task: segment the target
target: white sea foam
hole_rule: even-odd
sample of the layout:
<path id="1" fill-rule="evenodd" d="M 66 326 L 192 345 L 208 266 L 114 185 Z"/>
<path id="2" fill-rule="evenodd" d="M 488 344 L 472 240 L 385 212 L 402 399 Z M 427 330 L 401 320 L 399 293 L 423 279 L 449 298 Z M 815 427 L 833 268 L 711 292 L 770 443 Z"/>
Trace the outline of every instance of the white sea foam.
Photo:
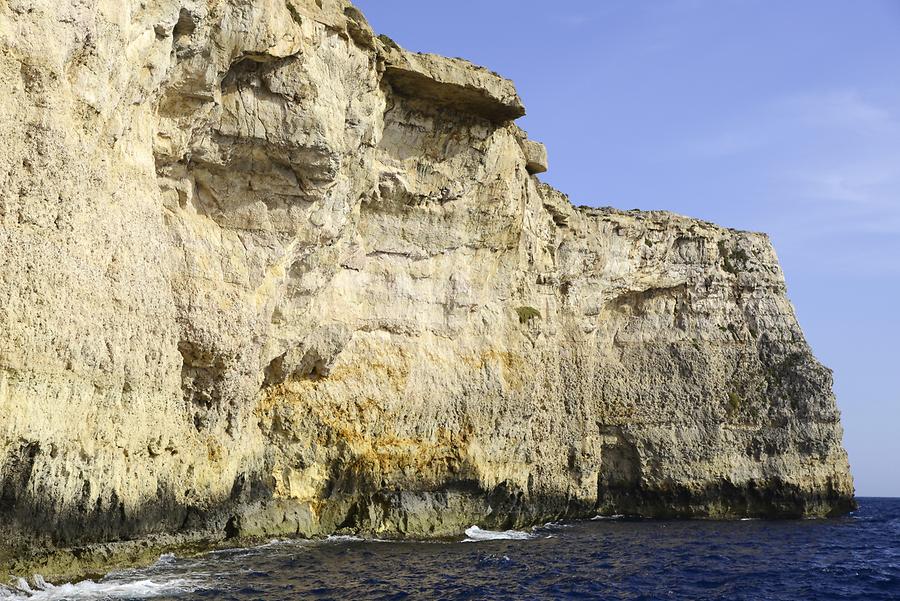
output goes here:
<path id="1" fill-rule="evenodd" d="M 156 562 L 155 566 L 167 566 L 175 563 L 177 559 L 174 553 L 165 553 L 160 556 Z"/>
<path id="2" fill-rule="evenodd" d="M 0 587 L 0 601 L 91 601 L 127 599 L 148 599 L 165 595 L 175 595 L 190 592 L 198 588 L 200 583 L 182 578 L 156 581 L 152 580 L 120 581 L 102 581 L 98 582 L 87 580 L 77 583 L 69 583 L 58 585 L 47 584 L 40 575 L 35 575 L 31 583 L 20 577 L 10 588 Z"/>
<path id="3" fill-rule="evenodd" d="M 533 538 L 535 535 L 530 533 L 512 530 L 502 531 L 496 531 L 484 530 L 476 526 L 472 526 L 464 531 L 467 537 L 463 542 L 477 542 L 497 540 L 525 540 Z"/>
<path id="4" fill-rule="evenodd" d="M 285 538 L 281 539 L 277 538 L 274 538 L 258 546 L 257 548 L 264 548 L 284 546 L 292 545 L 296 545 L 304 541 L 300 539 L 293 539 Z"/>
<path id="5" fill-rule="evenodd" d="M 331 535 L 326 538 L 324 542 L 335 543 L 360 542 L 365 542 L 365 539 L 358 537 L 354 536 L 342 535 Z"/>
<path id="6" fill-rule="evenodd" d="M 626 516 L 619 514 L 615 514 L 607 516 L 602 515 L 598 515 L 591 518 L 592 521 L 609 520 L 615 520 L 622 519 Z"/>
<path id="7" fill-rule="evenodd" d="M 543 525 L 543 528 L 548 529 L 556 529 L 569 528 L 573 527 L 573 524 L 561 522 L 548 522 Z"/>

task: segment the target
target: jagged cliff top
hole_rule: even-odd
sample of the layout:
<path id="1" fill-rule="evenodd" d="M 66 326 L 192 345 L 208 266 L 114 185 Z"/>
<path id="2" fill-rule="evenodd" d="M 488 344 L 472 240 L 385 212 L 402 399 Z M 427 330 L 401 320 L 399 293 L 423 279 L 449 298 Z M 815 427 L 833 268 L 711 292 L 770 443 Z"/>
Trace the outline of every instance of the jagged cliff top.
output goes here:
<path id="1" fill-rule="evenodd" d="M 361 13 L 353 7 L 347 7 L 345 12 L 351 20 L 350 34 L 378 52 L 385 65 L 385 80 L 390 83 L 396 93 L 425 100 L 433 104 L 467 112 L 495 121 L 513 121 L 525 115 L 526 110 L 513 81 L 485 67 L 462 58 L 450 58 L 434 54 L 407 51 L 386 34 L 376 36 Z M 695 223 L 708 227 L 769 237 L 765 233 L 726 227 L 707 221 L 664 210 L 621 209 L 610 206 L 599 207 L 574 204 L 567 194 L 553 190 L 553 194 L 564 199 L 577 211 L 590 218 L 617 215 L 652 221 Z M 530 172 L 536 174 L 548 171 L 547 149 L 540 142 L 529 140 L 526 131 L 518 129 Z M 367 28 L 367 33 L 361 35 L 360 28 Z"/>

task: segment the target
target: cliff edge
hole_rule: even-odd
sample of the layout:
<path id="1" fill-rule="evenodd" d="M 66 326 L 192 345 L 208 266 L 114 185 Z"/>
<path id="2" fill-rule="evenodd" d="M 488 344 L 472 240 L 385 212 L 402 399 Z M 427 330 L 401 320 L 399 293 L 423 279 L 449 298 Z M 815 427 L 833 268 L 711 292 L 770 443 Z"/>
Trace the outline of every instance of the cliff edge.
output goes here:
<path id="1" fill-rule="evenodd" d="M 93 569 L 116 554 L 179 544 L 208 545 L 235 538 L 351 532 L 410 537 L 455 536 L 470 524 L 500 528 L 606 513 L 661 517 L 780 517 L 836 515 L 853 508 L 853 488 L 829 371 L 814 359 L 786 297 L 784 278 L 768 238 L 666 213 L 579 208 L 534 176 L 547 168 L 546 152 L 512 122 L 525 113 L 512 82 L 463 60 L 411 53 L 373 32 L 358 9 L 341 0 L 88 0 L 0 0 L 0 449 L 0 566 L 7 572 L 38 564 L 49 574 Z"/>

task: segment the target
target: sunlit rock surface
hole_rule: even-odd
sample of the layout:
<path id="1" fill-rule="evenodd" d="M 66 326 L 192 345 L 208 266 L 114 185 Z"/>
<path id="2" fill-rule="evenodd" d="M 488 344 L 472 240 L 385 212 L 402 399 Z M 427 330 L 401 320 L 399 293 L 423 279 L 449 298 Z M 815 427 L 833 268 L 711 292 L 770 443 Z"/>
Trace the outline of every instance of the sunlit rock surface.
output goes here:
<path id="1" fill-rule="evenodd" d="M 329 534 L 338 531 L 412 537 L 456 536 L 473 524 L 500 529 L 599 512 L 660 516 L 818 516 L 850 510 L 853 488 L 829 371 L 812 356 L 785 294 L 784 278 L 768 238 L 666 213 L 579 208 L 532 175 L 547 170 L 546 150 L 511 122 L 525 112 L 511 81 L 461 60 L 409 53 L 372 31 L 359 11 L 343 1 L 0 0 L 0 443 L 0 564 L 11 570 L 42 563 L 48 573 L 84 571 L 110 561 L 136 561 L 159 546 L 216 544 L 233 537 Z M 67 554 L 53 550 L 93 545 Z"/>

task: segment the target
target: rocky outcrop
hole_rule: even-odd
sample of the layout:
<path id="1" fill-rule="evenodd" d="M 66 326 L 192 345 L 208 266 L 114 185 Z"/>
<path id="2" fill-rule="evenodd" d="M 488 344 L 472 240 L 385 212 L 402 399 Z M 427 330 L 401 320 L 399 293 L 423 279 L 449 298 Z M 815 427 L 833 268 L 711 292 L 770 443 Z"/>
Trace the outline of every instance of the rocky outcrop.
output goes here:
<path id="1" fill-rule="evenodd" d="M 118 541 L 211 544 L 232 537 L 315 535 L 344 531 L 418 537 L 453 536 L 469 525 L 508 527 L 597 513 L 709 517 L 832 515 L 851 509 L 853 489 L 829 372 L 814 358 L 795 319 L 775 253 L 765 235 L 730 230 L 667 213 L 578 208 L 533 176 L 546 169 L 546 151 L 511 122 L 525 112 L 510 81 L 465 61 L 410 53 L 373 32 L 357 9 L 340 0 L 166 0 L 66 3 L 44 0 L 0 0 L 0 192 L 0 563 L 12 565 L 38 548 L 58 549 Z M 91 554 L 80 550 L 47 571 L 87 569 Z M 93 547 L 100 559 L 114 557 L 110 547 Z"/>

